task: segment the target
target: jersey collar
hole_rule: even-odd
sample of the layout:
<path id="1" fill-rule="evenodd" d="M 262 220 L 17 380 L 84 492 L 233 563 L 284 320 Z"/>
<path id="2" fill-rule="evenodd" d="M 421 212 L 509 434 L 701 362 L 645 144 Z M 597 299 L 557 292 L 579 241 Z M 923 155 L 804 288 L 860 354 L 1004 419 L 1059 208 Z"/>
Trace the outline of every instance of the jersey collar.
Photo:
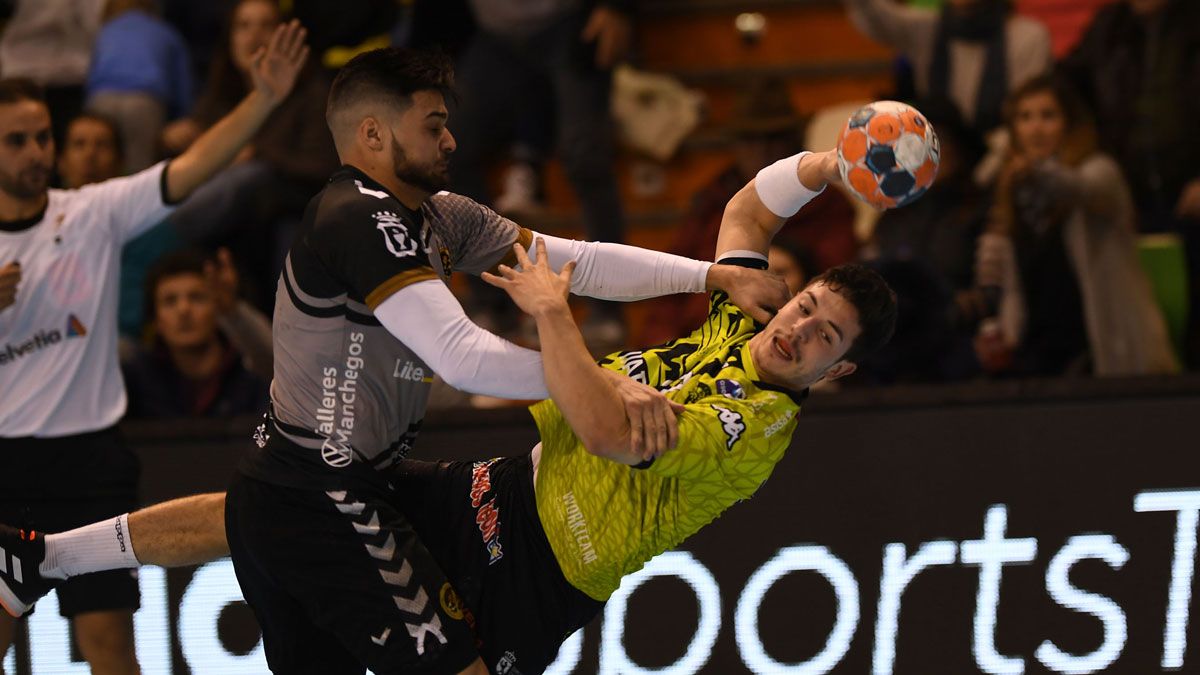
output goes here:
<path id="1" fill-rule="evenodd" d="M 44 219 L 49 200 L 47 199 L 46 205 L 36 214 L 27 218 L 17 220 L 7 221 L 0 220 L 0 231 L 14 233 L 26 231 L 39 223 Z"/>
<path id="2" fill-rule="evenodd" d="M 808 387 L 799 392 L 786 388 L 771 384 L 761 380 L 755 366 L 749 345 L 749 339 L 740 346 L 740 354 L 743 369 L 758 389 L 777 392 L 787 395 L 799 407 L 808 396 L 809 392 Z"/>
<path id="3" fill-rule="evenodd" d="M 423 217 L 420 210 L 416 211 L 411 210 L 402 202 L 385 186 L 373 179 L 360 169 L 352 165 L 344 164 L 329 178 L 331 183 L 341 180 L 350 180 L 359 182 L 363 188 L 376 191 L 382 192 L 392 199 L 401 210 L 401 214 L 419 227 L 423 222 Z"/>

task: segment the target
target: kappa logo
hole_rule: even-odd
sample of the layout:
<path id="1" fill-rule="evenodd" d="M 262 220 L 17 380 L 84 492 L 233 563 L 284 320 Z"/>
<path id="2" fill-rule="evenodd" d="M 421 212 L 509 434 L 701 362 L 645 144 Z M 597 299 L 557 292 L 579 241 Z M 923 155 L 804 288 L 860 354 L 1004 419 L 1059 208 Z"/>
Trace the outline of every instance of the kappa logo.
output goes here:
<path id="1" fill-rule="evenodd" d="M 377 223 L 376 227 L 384 234 L 385 243 L 389 251 L 397 258 L 402 258 L 417 255 L 420 248 L 419 242 L 409 235 L 408 229 L 398 215 L 391 211 L 380 211 L 372 214 Z"/>
<path id="2" fill-rule="evenodd" d="M 712 404 L 711 407 L 718 412 L 718 419 L 723 425 L 723 430 L 727 437 L 727 450 L 731 450 L 733 446 L 745 431 L 746 427 L 741 414 L 718 405 Z"/>

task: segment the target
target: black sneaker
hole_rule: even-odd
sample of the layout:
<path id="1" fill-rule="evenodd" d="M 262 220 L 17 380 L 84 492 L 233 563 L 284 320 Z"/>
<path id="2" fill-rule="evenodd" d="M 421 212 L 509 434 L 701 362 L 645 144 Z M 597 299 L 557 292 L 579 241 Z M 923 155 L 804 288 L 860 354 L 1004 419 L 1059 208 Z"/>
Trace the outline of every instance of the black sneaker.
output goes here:
<path id="1" fill-rule="evenodd" d="M 12 617 L 18 617 L 28 612 L 39 599 L 53 589 L 59 581 L 42 578 L 39 567 L 45 556 L 45 540 L 38 532 L 21 530 L 0 524 L 0 604 Z"/>

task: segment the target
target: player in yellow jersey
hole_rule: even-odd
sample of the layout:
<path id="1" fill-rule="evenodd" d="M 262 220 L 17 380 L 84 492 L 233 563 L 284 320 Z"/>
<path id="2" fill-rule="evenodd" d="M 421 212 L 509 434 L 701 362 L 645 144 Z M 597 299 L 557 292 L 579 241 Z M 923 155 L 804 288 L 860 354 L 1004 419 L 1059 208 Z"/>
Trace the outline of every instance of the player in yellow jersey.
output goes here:
<path id="1" fill-rule="evenodd" d="M 609 355 L 598 367 L 587 351 L 565 301 L 573 264 L 553 272 L 540 242 L 532 261 L 518 245 L 519 270 L 505 267 L 488 281 L 502 288 L 538 323 L 546 381 L 552 398 L 532 407 L 542 442 L 525 456 L 470 463 L 402 462 L 394 481 L 399 506 L 450 580 L 438 599 L 448 611 L 465 615 L 474 626 L 483 660 L 494 674 L 534 675 L 553 661 L 562 641 L 594 617 L 624 576 L 640 569 L 648 559 L 679 544 L 736 502 L 752 496 L 787 450 L 807 388 L 818 381 L 848 375 L 862 356 L 886 342 L 895 324 L 895 297 L 878 275 L 860 266 L 841 266 L 817 277 L 766 325 L 755 323 L 719 292 L 712 294 L 707 321 L 692 334 L 657 348 Z M 768 167 L 730 201 L 718 241 L 717 262 L 765 268 L 769 242 L 784 221 L 830 182 L 838 181 L 835 153 L 799 154 Z M 140 562 L 170 566 L 200 562 L 228 552 L 220 524 L 220 494 L 173 501 L 129 516 L 129 535 Z M 53 550 L 43 563 L 39 540 L 18 542 L 0 532 L 0 546 L 43 573 L 68 552 Z M 26 572 L 22 585 L 0 573 L 0 593 L 16 593 L 27 605 L 51 584 Z M 647 438 L 636 438 L 621 389 L 644 392 Z"/>

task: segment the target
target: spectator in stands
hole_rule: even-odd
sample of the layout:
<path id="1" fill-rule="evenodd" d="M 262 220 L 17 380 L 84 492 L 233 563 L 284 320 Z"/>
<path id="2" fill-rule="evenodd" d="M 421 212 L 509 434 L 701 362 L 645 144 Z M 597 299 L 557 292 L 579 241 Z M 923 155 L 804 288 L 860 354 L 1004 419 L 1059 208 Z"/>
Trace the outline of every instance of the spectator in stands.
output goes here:
<path id="1" fill-rule="evenodd" d="M 983 154 L 983 145 L 961 119 L 955 107 L 947 101 L 918 103 L 937 133 L 941 143 L 940 166 L 936 180 L 925 195 L 909 206 L 882 213 L 863 254 L 898 293 L 899 318 L 893 340 L 862 363 L 854 381 L 880 383 L 961 380 L 978 374 L 979 369 L 970 343 L 980 320 L 994 312 L 983 292 L 975 285 L 974 268 L 976 242 L 986 223 L 989 198 L 972 180 L 973 167 Z"/>
<path id="2" fill-rule="evenodd" d="M 159 137 L 167 121 L 181 116 L 191 110 L 194 85 L 186 46 L 181 37 L 172 27 L 157 16 L 155 0 L 108 0 L 104 12 L 104 23 L 97 38 L 87 81 L 87 108 L 105 115 L 117 122 L 122 138 L 126 172 L 137 172 L 157 162 Z"/>
<path id="3" fill-rule="evenodd" d="M 977 268 L 979 286 L 1000 288 L 998 330 L 983 327 L 975 347 L 986 370 L 1024 375 L 1052 375 L 1090 371 L 1098 375 L 1161 374 L 1178 370 L 1164 322 L 1135 253 L 1135 215 L 1130 191 L 1115 160 L 1097 150 L 1094 126 L 1079 98 L 1064 81 L 1043 75 L 1017 88 L 1008 101 L 1007 119 L 1012 145 L 996 184 L 995 199 L 986 232 L 980 239 Z"/>
<path id="4" fill-rule="evenodd" d="M 329 80 L 315 60 L 310 60 L 290 96 L 275 110 L 233 165 L 199 190 L 171 216 L 171 223 L 184 241 L 209 248 L 228 244 L 242 269 L 248 271 L 249 293 L 257 305 L 264 308 L 272 302 L 276 280 L 294 228 L 311 196 L 317 192 L 338 163 L 324 117 Z M 191 115 L 167 126 L 162 139 L 171 155 L 186 148 L 201 131 L 208 128 L 236 105 L 250 88 L 248 77 L 254 58 L 283 18 L 274 0 L 240 0 L 232 10 L 205 89 Z"/>
<path id="5" fill-rule="evenodd" d="M 970 127 L 982 136 L 1002 123 L 1002 106 L 1007 93 L 1029 79 L 1046 71 L 1053 64 L 1049 31 L 1038 21 L 1013 14 L 1008 0 L 948 0 L 940 10 L 910 6 L 890 0 L 845 0 L 852 20 L 864 34 L 895 49 L 908 58 L 912 65 L 916 94 L 923 99 L 950 99 Z"/>
<path id="6" fill-rule="evenodd" d="M 457 72 L 462 99 L 460 109 L 452 115 L 458 146 L 452 168 L 454 190 L 483 203 L 494 203 L 486 186 L 486 167 L 495 155 L 509 152 L 522 108 L 520 92 L 532 87 L 551 91 L 555 114 L 556 152 L 579 199 L 587 238 L 594 241 L 622 242 L 624 222 L 613 165 L 615 144 L 609 111 L 612 67 L 624 58 L 632 39 L 631 0 L 555 0 L 533 3 L 514 3 L 503 0 L 470 0 L 479 30 L 464 51 Z M 617 305 L 595 301 L 581 331 L 597 344 L 622 342 L 624 325 Z M 476 318 L 501 329 L 511 327 L 517 316 L 504 295 L 479 285 L 473 301 Z"/>
<path id="7" fill-rule="evenodd" d="M 100 27 L 105 0 L 7 0 L 15 6 L 0 36 L 0 76 L 7 78 L 27 78 L 41 85 L 52 118 L 54 141 L 61 146 L 65 134 L 66 124 L 82 110 L 84 99 L 84 85 L 88 71 L 94 42 Z"/>
<path id="8" fill-rule="evenodd" d="M 152 268 L 145 285 L 146 306 L 151 308 L 154 339 L 150 349 L 141 349 L 123 369 L 129 397 L 129 417 L 216 417 L 263 412 L 267 401 L 272 371 L 271 327 L 265 316 L 237 298 L 238 276 L 228 250 L 221 249 L 215 261 L 194 250 L 177 251 L 163 258 Z"/>
<path id="9" fill-rule="evenodd" d="M 1143 231 L 1180 233 L 1186 242 L 1191 273 L 1191 322 L 1187 350 L 1191 367 L 1200 369 L 1200 161 L 1200 94 L 1200 4 L 1192 0 L 1122 0 L 1101 8 L 1074 51 L 1061 63 L 1064 74 L 1078 84 L 1097 117 L 1101 147 L 1118 159 L 1129 181 Z"/>
<path id="10" fill-rule="evenodd" d="M 733 162 L 696 195 L 688 215 L 677 231 L 670 252 L 699 259 L 708 259 L 716 249 L 717 238 L 726 203 L 764 166 L 800 151 L 805 122 L 791 104 L 786 82 L 777 78 L 765 78 L 752 83 L 739 93 L 733 118 L 728 128 L 733 138 Z M 857 257 L 858 245 L 853 228 L 855 213 L 850 201 L 840 190 L 825 190 L 785 224 L 775 240 L 777 244 L 805 252 L 805 272 L 810 277 L 833 266 L 851 261 Z M 707 311 L 705 299 L 688 296 L 672 296 L 653 300 L 650 304 L 664 311 L 653 311 L 635 342 L 640 346 L 659 344 L 691 330 L 702 323 Z"/>
<path id="11" fill-rule="evenodd" d="M 121 135 L 114 121 L 96 113 L 85 112 L 70 121 L 57 164 L 58 172 L 65 188 L 72 189 L 107 180 L 121 175 L 122 157 Z M 147 270 L 160 256 L 178 247 L 181 243 L 170 227 L 155 226 L 127 243 L 122 249 L 121 256 L 118 319 L 123 357 L 129 353 L 129 340 L 136 341 L 140 339 L 143 322 L 143 288 Z"/>

